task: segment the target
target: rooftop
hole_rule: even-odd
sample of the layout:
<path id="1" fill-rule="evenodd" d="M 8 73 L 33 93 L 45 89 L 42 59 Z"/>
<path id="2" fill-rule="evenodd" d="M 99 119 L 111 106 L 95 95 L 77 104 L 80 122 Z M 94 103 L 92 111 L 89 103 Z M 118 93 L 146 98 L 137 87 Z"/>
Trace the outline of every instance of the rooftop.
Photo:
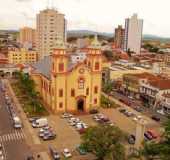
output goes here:
<path id="1" fill-rule="evenodd" d="M 155 87 L 156 88 L 161 89 L 159 90 L 163 90 L 170 89 L 170 79 L 162 79 L 158 80 L 150 81 L 150 85 Z"/>
<path id="2" fill-rule="evenodd" d="M 48 56 L 44 57 L 44 59 L 42 59 L 36 63 L 31 66 L 35 69 L 34 72 L 35 73 L 39 73 L 43 74 L 46 78 L 50 79 L 50 70 L 52 66 L 52 57 L 51 56 Z"/>

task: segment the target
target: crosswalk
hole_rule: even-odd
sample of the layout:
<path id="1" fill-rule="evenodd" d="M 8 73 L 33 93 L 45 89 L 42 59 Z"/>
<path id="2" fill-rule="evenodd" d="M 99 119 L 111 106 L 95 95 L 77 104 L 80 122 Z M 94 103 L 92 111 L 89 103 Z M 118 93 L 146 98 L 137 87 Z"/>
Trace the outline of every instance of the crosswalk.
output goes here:
<path id="1" fill-rule="evenodd" d="M 23 130 L 19 131 L 16 130 L 12 132 L 7 134 L 1 135 L 0 136 L 0 143 L 9 142 L 15 141 L 22 140 L 26 137 L 23 131 L 21 131 Z"/>

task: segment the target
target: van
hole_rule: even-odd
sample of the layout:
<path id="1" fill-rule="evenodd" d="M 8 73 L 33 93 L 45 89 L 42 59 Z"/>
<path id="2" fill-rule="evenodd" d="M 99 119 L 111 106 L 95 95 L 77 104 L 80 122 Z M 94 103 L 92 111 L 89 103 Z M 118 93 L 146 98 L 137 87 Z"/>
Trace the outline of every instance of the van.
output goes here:
<path id="1" fill-rule="evenodd" d="M 37 128 L 44 127 L 48 125 L 48 121 L 47 118 L 42 118 L 38 119 L 32 122 L 32 126 L 33 128 Z"/>
<path id="2" fill-rule="evenodd" d="M 14 116 L 13 119 L 14 128 L 19 129 L 23 128 L 22 127 L 22 124 L 20 118 L 18 116 Z"/>

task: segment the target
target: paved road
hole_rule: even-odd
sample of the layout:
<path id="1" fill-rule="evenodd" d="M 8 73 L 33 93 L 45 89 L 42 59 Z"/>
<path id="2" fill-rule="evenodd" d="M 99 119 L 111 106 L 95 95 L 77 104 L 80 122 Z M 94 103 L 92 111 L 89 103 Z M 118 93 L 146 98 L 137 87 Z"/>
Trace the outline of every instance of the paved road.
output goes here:
<path id="1" fill-rule="evenodd" d="M 3 146 L 4 148 L 5 160 L 25 160 L 26 155 L 29 155 L 29 148 L 25 141 L 26 137 L 23 131 L 24 130 L 16 130 L 13 128 L 9 113 L 8 112 L 6 107 L 5 100 L 4 96 L 1 90 L 0 91 L 0 142 Z M 1 86 L 1 82 L 0 80 L 0 84 Z"/>
<path id="2" fill-rule="evenodd" d="M 113 92 L 113 98 L 120 99 L 121 97 L 121 99 L 126 101 L 130 103 L 132 105 L 128 106 L 132 108 L 139 106 L 141 106 L 139 107 L 143 110 L 142 113 L 149 117 L 152 117 L 150 116 L 155 115 L 161 119 L 161 123 L 162 123 L 166 122 L 168 118 L 164 115 L 162 115 L 156 112 L 156 109 L 153 109 L 153 107 L 148 108 L 148 107 L 143 106 L 141 101 L 139 100 L 133 99 L 133 100 L 126 96 L 117 92 Z"/>

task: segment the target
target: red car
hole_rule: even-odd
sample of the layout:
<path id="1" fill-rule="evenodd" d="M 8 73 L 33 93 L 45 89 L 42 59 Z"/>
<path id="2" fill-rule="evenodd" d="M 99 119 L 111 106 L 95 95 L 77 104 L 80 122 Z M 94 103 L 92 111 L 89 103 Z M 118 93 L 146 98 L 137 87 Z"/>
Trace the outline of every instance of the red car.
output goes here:
<path id="1" fill-rule="evenodd" d="M 79 134 L 84 134 L 86 130 L 85 128 L 82 128 L 78 130 Z"/>
<path id="2" fill-rule="evenodd" d="M 158 134 L 154 131 L 152 130 L 148 130 L 147 133 L 149 133 L 152 137 L 154 139 L 158 138 Z"/>

